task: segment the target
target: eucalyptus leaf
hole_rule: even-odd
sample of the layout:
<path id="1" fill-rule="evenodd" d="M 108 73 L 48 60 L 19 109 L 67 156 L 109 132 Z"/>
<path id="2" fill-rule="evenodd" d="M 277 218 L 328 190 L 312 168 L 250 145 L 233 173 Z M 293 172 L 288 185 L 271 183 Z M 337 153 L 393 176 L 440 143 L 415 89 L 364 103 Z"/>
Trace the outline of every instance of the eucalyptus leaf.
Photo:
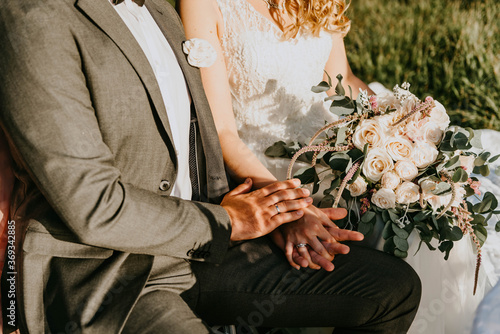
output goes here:
<path id="1" fill-rule="evenodd" d="M 451 186 L 449 183 L 445 182 L 441 182 L 437 184 L 435 189 L 432 190 L 431 193 L 438 196 L 441 196 L 451 191 Z"/>
<path id="2" fill-rule="evenodd" d="M 399 258 L 406 258 L 408 256 L 408 252 L 406 251 L 402 251 L 398 249 L 395 249 L 394 251 L 394 255 Z"/>
<path id="3" fill-rule="evenodd" d="M 332 155 L 328 163 L 332 170 L 335 170 L 343 172 L 345 171 L 351 160 L 351 158 L 348 154 L 343 152 L 339 152 Z"/>
<path id="4" fill-rule="evenodd" d="M 470 141 L 470 143 L 474 148 L 479 149 L 483 149 L 482 141 L 481 138 L 481 134 L 476 130 L 474 131 L 475 135 Z"/>
<path id="5" fill-rule="evenodd" d="M 495 170 L 495 174 L 499 176 L 500 176 L 500 166 L 498 166 Z"/>
<path id="6" fill-rule="evenodd" d="M 405 230 L 401 228 L 396 224 L 392 224 L 392 228 L 394 232 L 398 237 L 406 240 L 409 236 L 409 233 Z"/>
<path id="7" fill-rule="evenodd" d="M 413 217 L 413 220 L 416 222 L 422 222 L 428 219 L 428 217 L 433 213 L 430 211 L 422 211 Z"/>
<path id="8" fill-rule="evenodd" d="M 334 198 L 332 195 L 328 194 L 322 198 L 318 204 L 318 207 L 321 208 L 330 208 L 332 207 L 334 202 Z"/>
<path id="9" fill-rule="evenodd" d="M 453 227 L 449 232 L 448 240 L 449 239 L 452 241 L 457 241 L 462 239 L 463 235 L 463 233 L 461 229 L 457 226 L 453 226 Z"/>
<path id="10" fill-rule="evenodd" d="M 393 238 L 393 241 L 395 245 L 399 250 L 404 251 L 408 251 L 409 247 L 408 241 L 405 239 L 398 237 L 400 236 L 395 235 Z"/>
<path id="11" fill-rule="evenodd" d="M 484 165 L 480 167 L 479 166 L 479 171 L 481 175 L 485 177 L 489 176 L 490 172 L 489 166 L 488 165 Z"/>
<path id="12" fill-rule="evenodd" d="M 347 135 L 346 133 L 349 129 L 347 127 L 343 127 L 338 130 L 336 139 L 335 144 L 335 146 L 339 146 L 343 145 L 346 139 Z"/>
<path id="13" fill-rule="evenodd" d="M 358 160 L 364 156 L 363 152 L 360 150 L 356 148 L 347 152 L 347 153 L 351 158 L 354 164 L 357 160 Z"/>
<path id="14" fill-rule="evenodd" d="M 478 239 L 481 246 L 483 245 L 487 237 L 487 231 L 484 226 L 480 225 L 475 225 L 473 228 L 475 234 Z"/>
<path id="15" fill-rule="evenodd" d="M 335 93 L 338 95 L 345 95 L 345 91 L 342 85 L 343 76 L 340 74 L 339 73 L 336 77 L 338 81 L 338 82 L 335 88 Z"/>
<path id="16" fill-rule="evenodd" d="M 392 229 L 392 222 L 388 221 L 387 221 L 385 225 L 382 233 L 382 237 L 386 240 L 387 240 L 393 236 L 394 234 L 393 230 Z"/>
<path id="17" fill-rule="evenodd" d="M 473 215 L 473 221 L 472 219 L 471 224 L 475 225 L 479 224 L 484 226 L 485 222 L 486 222 L 486 218 L 480 214 L 475 214 L 477 215 Z"/>
<path id="18" fill-rule="evenodd" d="M 496 232 L 500 232 L 500 222 L 499 220 L 496 224 L 495 229 Z"/>
<path id="19" fill-rule="evenodd" d="M 468 178 L 468 175 L 466 171 L 461 168 L 458 168 L 455 172 L 452 177 L 452 181 L 456 183 L 462 182 L 466 182 Z"/>
<path id="20" fill-rule="evenodd" d="M 492 163 L 498 160 L 499 157 L 500 159 L 500 154 L 495 156 L 494 156 L 490 159 L 489 159 L 488 163 Z"/>
<path id="21" fill-rule="evenodd" d="M 324 190 L 323 193 L 324 195 L 328 195 L 329 194 L 338 187 L 340 186 L 341 180 L 340 178 L 336 178 L 331 181 L 331 184 L 329 188 Z"/>
<path id="22" fill-rule="evenodd" d="M 273 157 L 287 157 L 287 150 L 285 149 L 286 143 L 282 141 L 278 141 L 280 142 L 275 142 L 272 146 L 266 149 L 265 154 L 266 156 Z"/>
<path id="23" fill-rule="evenodd" d="M 324 70 L 324 72 L 327 77 L 329 86 L 332 87 L 332 81 L 331 77 L 328 73 L 328 72 Z"/>
<path id="24" fill-rule="evenodd" d="M 317 178 L 318 177 L 316 171 L 314 167 L 305 167 L 300 169 L 294 174 L 294 178 L 296 178 L 300 179 L 302 184 L 308 184 L 314 182 Z"/>
<path id="25" fill-rule="evenodd" d="M 368 236 L 372 233 L 374 228 L 373 224 L 370 223 L 360 222 L 358 226 L 358 231 L 364 235 L 364 236 Z"/>
<path id="26" fill-rule="evenodd" d="M 392 222 L 397 223 L 397 222 L 399 218 L 399 216 L 391 209 L 388 210 L 388 211 L 390 218 Z"/>
<path id="27" fill-rule="evenodd" d="M 393 254 L 396 247 L 396 246 L 393 240 L 393 237 L 389 237 L 391 238 L 387 239 L 385 243 L 384 242 L 383 250 L 388 253 Z"/>
<path id="28" fill-rule="evenodd" d="M 312 91 L 315 93 L 320 93 L 328 91 L 331 87 L 326 81 L 322 81 L 317 85 L 312 87 L 311 90 Z"/>
<path id="29" fill-rule="evenodd" d="M 439 248 L 440 251 L 445 253 L 445 260 L 447 260 L 450 252 L 453 247 L 453 242 L 451 241 L 445 241 L 441 243 L 438 248 Z"/>
<path id="30" fill-rule="evenodd" d="M 367 211 L 361 218 L 361 222 L 368 223 L 376 219 L 376 213 L 372 211 Z"/>
<path id="31" fill-rule="evenodd" d="M 447 162 L 446 163 L 444 166 L 446 168 L 450 168 L 452 167 L 459 162 L 459 155 L 456 156 L 452 158 Z"/>

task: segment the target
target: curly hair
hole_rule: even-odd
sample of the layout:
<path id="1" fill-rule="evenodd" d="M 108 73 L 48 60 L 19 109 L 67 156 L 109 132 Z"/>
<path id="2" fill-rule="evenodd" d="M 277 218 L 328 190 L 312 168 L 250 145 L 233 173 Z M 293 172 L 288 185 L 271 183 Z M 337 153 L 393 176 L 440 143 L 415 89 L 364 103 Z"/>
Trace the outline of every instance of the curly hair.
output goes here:
<path id="1" fill-rule="evenodd" d="M 283 39 L 288 39 L 292 38 L 298 34 L 299 30 L 304 29 L 317 37 L 322 30 L 330 32 L 338 32 L 345 36 L 348 32 L 350 28 L 350 21 L 345 14 L 345 12 L 349 6 L 350 0 L 284 0 L 284 8 L 292 19 L 292 23 L 285 28 Z"/>

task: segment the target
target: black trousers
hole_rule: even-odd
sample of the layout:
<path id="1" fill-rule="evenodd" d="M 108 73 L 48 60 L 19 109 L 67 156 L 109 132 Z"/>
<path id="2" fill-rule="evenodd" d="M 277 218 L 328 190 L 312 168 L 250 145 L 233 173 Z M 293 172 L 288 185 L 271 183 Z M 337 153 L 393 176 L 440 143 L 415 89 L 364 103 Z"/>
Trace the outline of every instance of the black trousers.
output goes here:
<path id="1" fill-rule="evenodd" d="M 187 290 L 182 293 L 177 284 L 172 284 L 172 278 L 156 280 L 146 288 L 143 295 L 127 323 L 124 333 L 210 333 L 208 326 L 234 324 L 243 332 L 247 326 L 280 327 L 335 327 L 334 333 L 374 333 L 395 334 L 406 333 L 416 313 L 420 299 L 421 289 L 419 278 L 410 266 L 403 261 L 387 254 L 350 243 L 351 251 L 346 255 L 337 255 L 333 262 L 335 266 L 334 272 L 306 269 L 296 270 L 290 267 L 282 252 L 267 237 L 238 244 L 229 250 L 223 264 L 190 263 L 196 279 Z M 151 313 L 150 319 L 145 321 L 143 312 Z M 207 328 L 198 317 L 208 324 Z"/>

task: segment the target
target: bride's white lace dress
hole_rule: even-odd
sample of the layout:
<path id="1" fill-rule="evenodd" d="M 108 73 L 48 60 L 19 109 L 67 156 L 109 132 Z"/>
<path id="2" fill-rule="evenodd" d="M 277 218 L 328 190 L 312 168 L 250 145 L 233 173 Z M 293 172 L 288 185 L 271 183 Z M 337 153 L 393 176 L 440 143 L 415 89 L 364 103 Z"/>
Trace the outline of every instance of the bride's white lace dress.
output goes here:
<path id="1" fill-rule="evenodd" d="M 319 83 L 323 78 L 323 71 L 332 47 L 332 36 L 324 32 L 319 38 L 303 34 L 289 41 L 280 40 L 281 31 L 276 25 L 257 11 L 245 0 L 217 0 L 224 22 L 224 34 L 220 38 L 227 68 L 235 117 L 240 137 L 274 175 L 279 179 L 285 179 L 288 160 L 269 158 L 264 155 L 264 150 L 278 140 L 297 140 L 306 141 L 323 125 L 336 119 L 328 110 L 328 105 L 323 102 L 326 95 L 311 92 L 311 87 Z M 473 298 L 471 284 L 474 274 L 475 257 L 471 255 L 469 239 L 464 238 L 452 252 L 450 260 L 445 264 L 442 253 L 425 251 L 425 245 L 416 256 L 410 255 L 408 260 L 423 279 L 424 288 L 421 310 L 410 333 L 451 334 L 469 333 L 466 330 L 472 322 L 474 311 L 483 295 L 484 277 L 478 294 Z M 417 243 L 412 248 L 416 249 Z"/>

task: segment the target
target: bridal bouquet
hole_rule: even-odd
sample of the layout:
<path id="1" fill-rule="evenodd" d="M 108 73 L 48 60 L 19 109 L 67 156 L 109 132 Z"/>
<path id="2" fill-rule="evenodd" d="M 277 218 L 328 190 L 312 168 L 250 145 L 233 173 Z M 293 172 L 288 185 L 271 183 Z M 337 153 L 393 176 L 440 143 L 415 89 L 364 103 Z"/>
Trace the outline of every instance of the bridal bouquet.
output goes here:
<path id="1" fill-rule="evenodd" d="M 278 142 L 266 150 L 266 155 L 274 157 L 291 157 L 291 162 L 288 169 L 288 178 L 292 177 L 292 167 L 298 159 L 307 161 L 312 166 L 300 169 L 294 176 L 306 184 L 313 183 L 313 193 L 317 193 L 323 183 L 323 198 L 318 205 L 322 207 L 336 207 L 340 204 L 348 209 L 349 214 L 338 226 L 346 228 L 354 228 L 366 235 L 371 234 L 378 219 L 385 223 L 383 234 L 385 251 L 399 257 L 407 257 L 409 248 L 408 239 L 412 231 L 416 230 L 420 239 L 420 247 L 424 242 L 430 250 L 436 250 L 431 241 L 436 238 L 438 249 L 448 257 L 454 243 L 468 233 L 477 247 L 478 255 L 477 270 L 480 264 L 480 249 L 487 236 L 486 225 L 491 215 L 500 213 L 496 210 L 498 202 L 494 195 L 488 192 L 480 199 L 480 183 L 473 173 L 487 176 L 490 172 L 489 164 L 500 158 L 482 150 L 481 141 L 472 128 L 449 127 L 449 118 L 444 107 L 430 96 L 422 101 L 409 91 L 409 83 L 394 87 L 393 93 L 371 96 L 361 91 L 356 102 L 346 95 L 341 83 L 342 77 L 338 75 L 339 82 L 335 89 L 337 94 L 326 99 L 333 101 L 329 110 L 341 117 L 337 121 L 326 125 L 317 131 L 308 144 Z M 331 79 L 312 88 L 314 92 L 323 92 L 332 88 Z M 467 199 L 474 195 L 479 203 L 473 204 Z M 500 232 L 500 222 L 495 229 Z M 500 167 L 495 172 L 500 173 Z"/>

